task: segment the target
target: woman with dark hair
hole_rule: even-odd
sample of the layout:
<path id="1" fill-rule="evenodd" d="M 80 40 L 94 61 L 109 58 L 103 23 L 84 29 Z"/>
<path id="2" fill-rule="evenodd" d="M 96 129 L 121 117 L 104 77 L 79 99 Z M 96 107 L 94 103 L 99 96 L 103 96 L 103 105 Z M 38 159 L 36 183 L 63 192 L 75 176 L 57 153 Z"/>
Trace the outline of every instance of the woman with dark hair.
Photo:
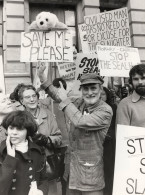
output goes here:
<path id="1" fill-rule="evenodd" d="M 13 111 L 9 113 L 3 120 L 1 125 L 7 130 L 10 127 L 8 126 L 17 127 L 17 129 L 22 129 L 22 127 L 27 129 L 27 134 L 26 138 L 30 137 L 28 136 L 32 137 L 36 134 L 38 127 L 34 119 L 30 113 L 26 111 Z"/>
<path id="2" fill-rule="evenodd" d="M 113 111 L 113 115 L 111 123 L 106 136 L 104 143 L 104 154 L 103 152 L 104 158 L 104 166 L 105 182 L 104 195 L 112 195 L 113 181 L 114 171 L 115 153 L 115 127 L 116 113 L 117 105 L 113 102 L 114 97 L 108 88 L 104 87 L 103 86 L 103 90 L 101 95 L 101 99 L 111 106 L 111 107 Z"/>
<path id="3" fill-rule="evenodd" d="M 0 194 L 7 195 L 28 195 L 30 189 L 37 195 L 47 195 L 48 191 L 46 183 L 46 164 L 44 152 L 41 148 L 30 140 L 29 137 L 33 137 L 37 131 L 37 125 L 31 114 L 26 111 L 13 111 L 6 116 L 2 122 L 2 126 L 6 129 L 7 137 L 2 143 L 0 149 Z M 34 192 L 31 186 L 34 180 L 37 184 L 38 188 L 37 187 Z"/>

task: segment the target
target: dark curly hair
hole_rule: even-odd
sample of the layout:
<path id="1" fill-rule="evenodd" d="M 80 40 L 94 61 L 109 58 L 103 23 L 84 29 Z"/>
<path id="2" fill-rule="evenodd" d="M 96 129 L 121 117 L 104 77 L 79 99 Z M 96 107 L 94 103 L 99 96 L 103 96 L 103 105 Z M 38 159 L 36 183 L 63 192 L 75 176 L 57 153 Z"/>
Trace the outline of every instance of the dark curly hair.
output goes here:
<path id="1" fill-rule="evenodd" d="M 132 84 L 132 76 L 134 76 L 136 74 L 140 74 L 138 75 L 143 76 L 144 73 L 145 75 L 145 64 L 138 64 L 140 65 L 136 65 L 132 67 L 129 73 L 129 84 Z"/>
<path id="2" fill-rule="evenodd" d="M 24 83 L 21 83 L 17 85 L 14 90 L 10 95 L 10 99 L 14 101 L 19 101 L 19 96 L 18 95 L 20 89 L 22 89 L 20 88 L 24 86 Z"/>
<path id="3" fill-rule="evenodd" d="M 36 122 L 33 117 L 29 112 L 25 111 L 12 111 L 14 112 L 9 113 L 3 120 L 1 125 L 7 130 L 9 126 L 15 127 L 19 129 L 20 130 L 25 128 L 27 131 L 27 137 L 29 136 L 33 137 L 37 131 L 38 127 L 36 123 Z"/>

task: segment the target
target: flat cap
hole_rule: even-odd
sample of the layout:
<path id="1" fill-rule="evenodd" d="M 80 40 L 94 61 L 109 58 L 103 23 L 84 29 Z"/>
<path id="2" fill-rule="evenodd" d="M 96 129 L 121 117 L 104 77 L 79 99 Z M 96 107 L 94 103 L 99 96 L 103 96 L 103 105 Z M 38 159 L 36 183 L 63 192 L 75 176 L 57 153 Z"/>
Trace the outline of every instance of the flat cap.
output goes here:
<path id="1" fill-rule="evenodd" d="M 80 79 L 81 85 L 90 84 L 94 84 L 92 83 L 99 84 L 103 84 L 104 82 L 102 78 L 102 77 L 95 73 L 85 73 L 87 74 L 83 74 Z"/>

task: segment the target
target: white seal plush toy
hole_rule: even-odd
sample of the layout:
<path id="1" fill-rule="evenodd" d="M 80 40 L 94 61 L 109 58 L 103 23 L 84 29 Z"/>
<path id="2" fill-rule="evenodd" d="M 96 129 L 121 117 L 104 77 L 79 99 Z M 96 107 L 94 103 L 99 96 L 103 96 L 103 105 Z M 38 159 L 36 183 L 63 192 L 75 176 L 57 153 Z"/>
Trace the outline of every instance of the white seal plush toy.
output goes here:
<path id="1" fill-rule="evenodd" d="M 59 29 L 67 29 L 67 25 L 66 25 L 58 20 L 57 16 L 55 14 L 48 12 L 42 12 L 40 13 L 36 16 L 36 20 L 31 23 L 29 29 L 32 30 L 42 30 L 46 31 L 44 30 Z"/>

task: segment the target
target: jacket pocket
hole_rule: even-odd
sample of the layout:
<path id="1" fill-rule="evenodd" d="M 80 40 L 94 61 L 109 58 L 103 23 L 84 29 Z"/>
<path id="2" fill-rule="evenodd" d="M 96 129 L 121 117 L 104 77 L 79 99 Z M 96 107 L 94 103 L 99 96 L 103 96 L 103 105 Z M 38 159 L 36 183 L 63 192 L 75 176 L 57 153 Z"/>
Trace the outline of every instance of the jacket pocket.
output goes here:
<path id="1" fill-rule="evenodd" d="M 80 180 L 82 184 L 89 185 L 95 185 L 99 187 L 99 186 L 101 187 L 102 186 L 104 182 L 103 175 L 103 170 L 102 170 L 103 168 L 101 164 L 95 161 L 79 161 L 78 165 L 78 169 L 80 174 Z"/>

